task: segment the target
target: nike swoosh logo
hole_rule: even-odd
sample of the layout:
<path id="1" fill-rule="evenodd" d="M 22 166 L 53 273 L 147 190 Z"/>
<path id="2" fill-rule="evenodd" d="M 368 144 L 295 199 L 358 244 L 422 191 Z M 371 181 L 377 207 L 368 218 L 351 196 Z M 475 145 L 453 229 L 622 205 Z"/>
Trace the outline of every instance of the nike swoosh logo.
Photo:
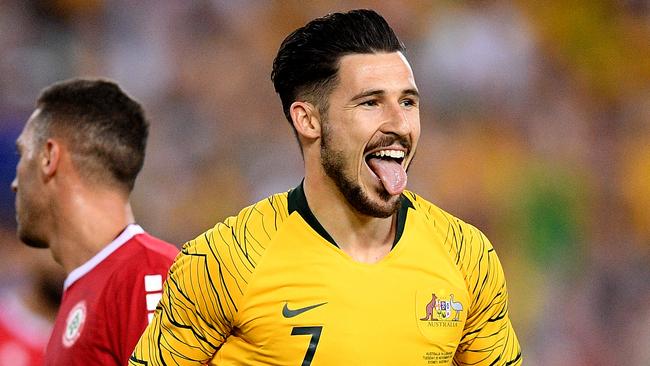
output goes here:
<path id="1" fill-rule="evenodd" d="M 306 307 L 295 309 L 289 309 L 287 304 L 286 301 L 282 310 L 282 315 L 286 318 L 291 318 L 318 307 L 327 304 L 327 302 L 320 303 L 320 304 L 311 305 Z"/>

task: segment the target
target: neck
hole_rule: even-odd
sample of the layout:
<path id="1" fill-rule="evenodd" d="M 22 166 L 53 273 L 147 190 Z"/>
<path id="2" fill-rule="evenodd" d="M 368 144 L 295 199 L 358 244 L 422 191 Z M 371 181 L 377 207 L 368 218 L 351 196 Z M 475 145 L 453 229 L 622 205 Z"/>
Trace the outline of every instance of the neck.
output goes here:
<path id="1" fill-rule="evenodd" d="M 110 190 L 95 189 L 89 190 L 83 188 L 77 190 L 64 199 L 65 204 L 61 206 L 50 245 L 54 259 L 61 264 L 67 274 L 86 262 L 117 237 L 127 225 L 134 222 L 134 218 L 128 198 L 123 194 Z"/>
<path id="2" fill-rule="evenodd" d="M 332 237 L 339 247 L 356 261 L 368 263 L 374 263 L 380 260 L 390 252 L 396 235 L 396 214 L 386 218 L 380 218 L 363 215 L 353 208 L 334 184 L 328 178 L 318 179 L 310 179 L 306 177 L 304 183 L 305 195 L 310 208 L 316 218 L 323 227 Z"/>

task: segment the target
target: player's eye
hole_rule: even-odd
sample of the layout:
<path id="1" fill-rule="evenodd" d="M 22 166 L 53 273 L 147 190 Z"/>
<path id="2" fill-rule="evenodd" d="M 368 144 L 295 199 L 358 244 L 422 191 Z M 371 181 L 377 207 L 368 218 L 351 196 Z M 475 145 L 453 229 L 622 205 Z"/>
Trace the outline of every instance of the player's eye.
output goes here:
<path id="1" fill-rule="evenodd" d="M 364 106 L 372 107 L 373 106 L 377 106 L 378 104 L 377 100 L 371 99 L 372 100 L 367 100 L 360 103 L 359 105 Z"/>
<path id="2" fill-rule="evenodd" d="M 417 102 L 416 100 L 411 98 L 407 98 L 407 99 L 402 100 L 401 104 L 405 107 L 412 107 L 417 106 Z"/>

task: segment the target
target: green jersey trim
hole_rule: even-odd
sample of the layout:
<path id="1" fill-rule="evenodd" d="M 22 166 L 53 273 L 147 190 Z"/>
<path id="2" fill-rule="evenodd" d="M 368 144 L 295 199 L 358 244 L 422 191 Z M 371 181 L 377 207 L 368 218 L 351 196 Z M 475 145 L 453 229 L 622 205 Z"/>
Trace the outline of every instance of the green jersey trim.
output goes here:
<path id="1" fill-rule="evenodd" d="M 307 224 L 323 238 L 335 246 L 339 247 L 331 236 L 318 221 L 309 207 L 304 191 L 303 185 L 304 180 L 296 187 L 288 192 L 288 211 L 289 215 L 297 211 Z M 401 194 L 399 207 L 397 211 L 396 234 L 392 247 L 393 247 L 397 244 L 403 233 L 409 208 L 414 208 L 412 202 L 403 194 Z"/>

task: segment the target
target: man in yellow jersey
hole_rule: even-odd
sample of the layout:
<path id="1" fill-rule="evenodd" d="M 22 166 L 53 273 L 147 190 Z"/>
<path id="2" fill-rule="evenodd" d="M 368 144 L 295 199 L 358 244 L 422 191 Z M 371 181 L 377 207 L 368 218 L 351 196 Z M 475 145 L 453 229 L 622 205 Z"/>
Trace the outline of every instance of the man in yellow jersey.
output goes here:
<path id="1" fill-rule="evenodd" d="M 305 169 L 304 181 L 289 192 L 276 194 L 248 207 L 186 244 L 170 271 L 158 309 L 130 358 L 131 365 L 521 365 L 521 350 L 508 316 L 508 299 L 503 271 L 492 245 L 479 230 L 445 212 L 406 189 L 407 169 L 415 153 L 420 133 L 418 89 L 401 43 L 383 17 L 370 10 L 358 10 L 317 18 L 284 39 L 273 65 L 272 79 L 302 149 Z"/>

